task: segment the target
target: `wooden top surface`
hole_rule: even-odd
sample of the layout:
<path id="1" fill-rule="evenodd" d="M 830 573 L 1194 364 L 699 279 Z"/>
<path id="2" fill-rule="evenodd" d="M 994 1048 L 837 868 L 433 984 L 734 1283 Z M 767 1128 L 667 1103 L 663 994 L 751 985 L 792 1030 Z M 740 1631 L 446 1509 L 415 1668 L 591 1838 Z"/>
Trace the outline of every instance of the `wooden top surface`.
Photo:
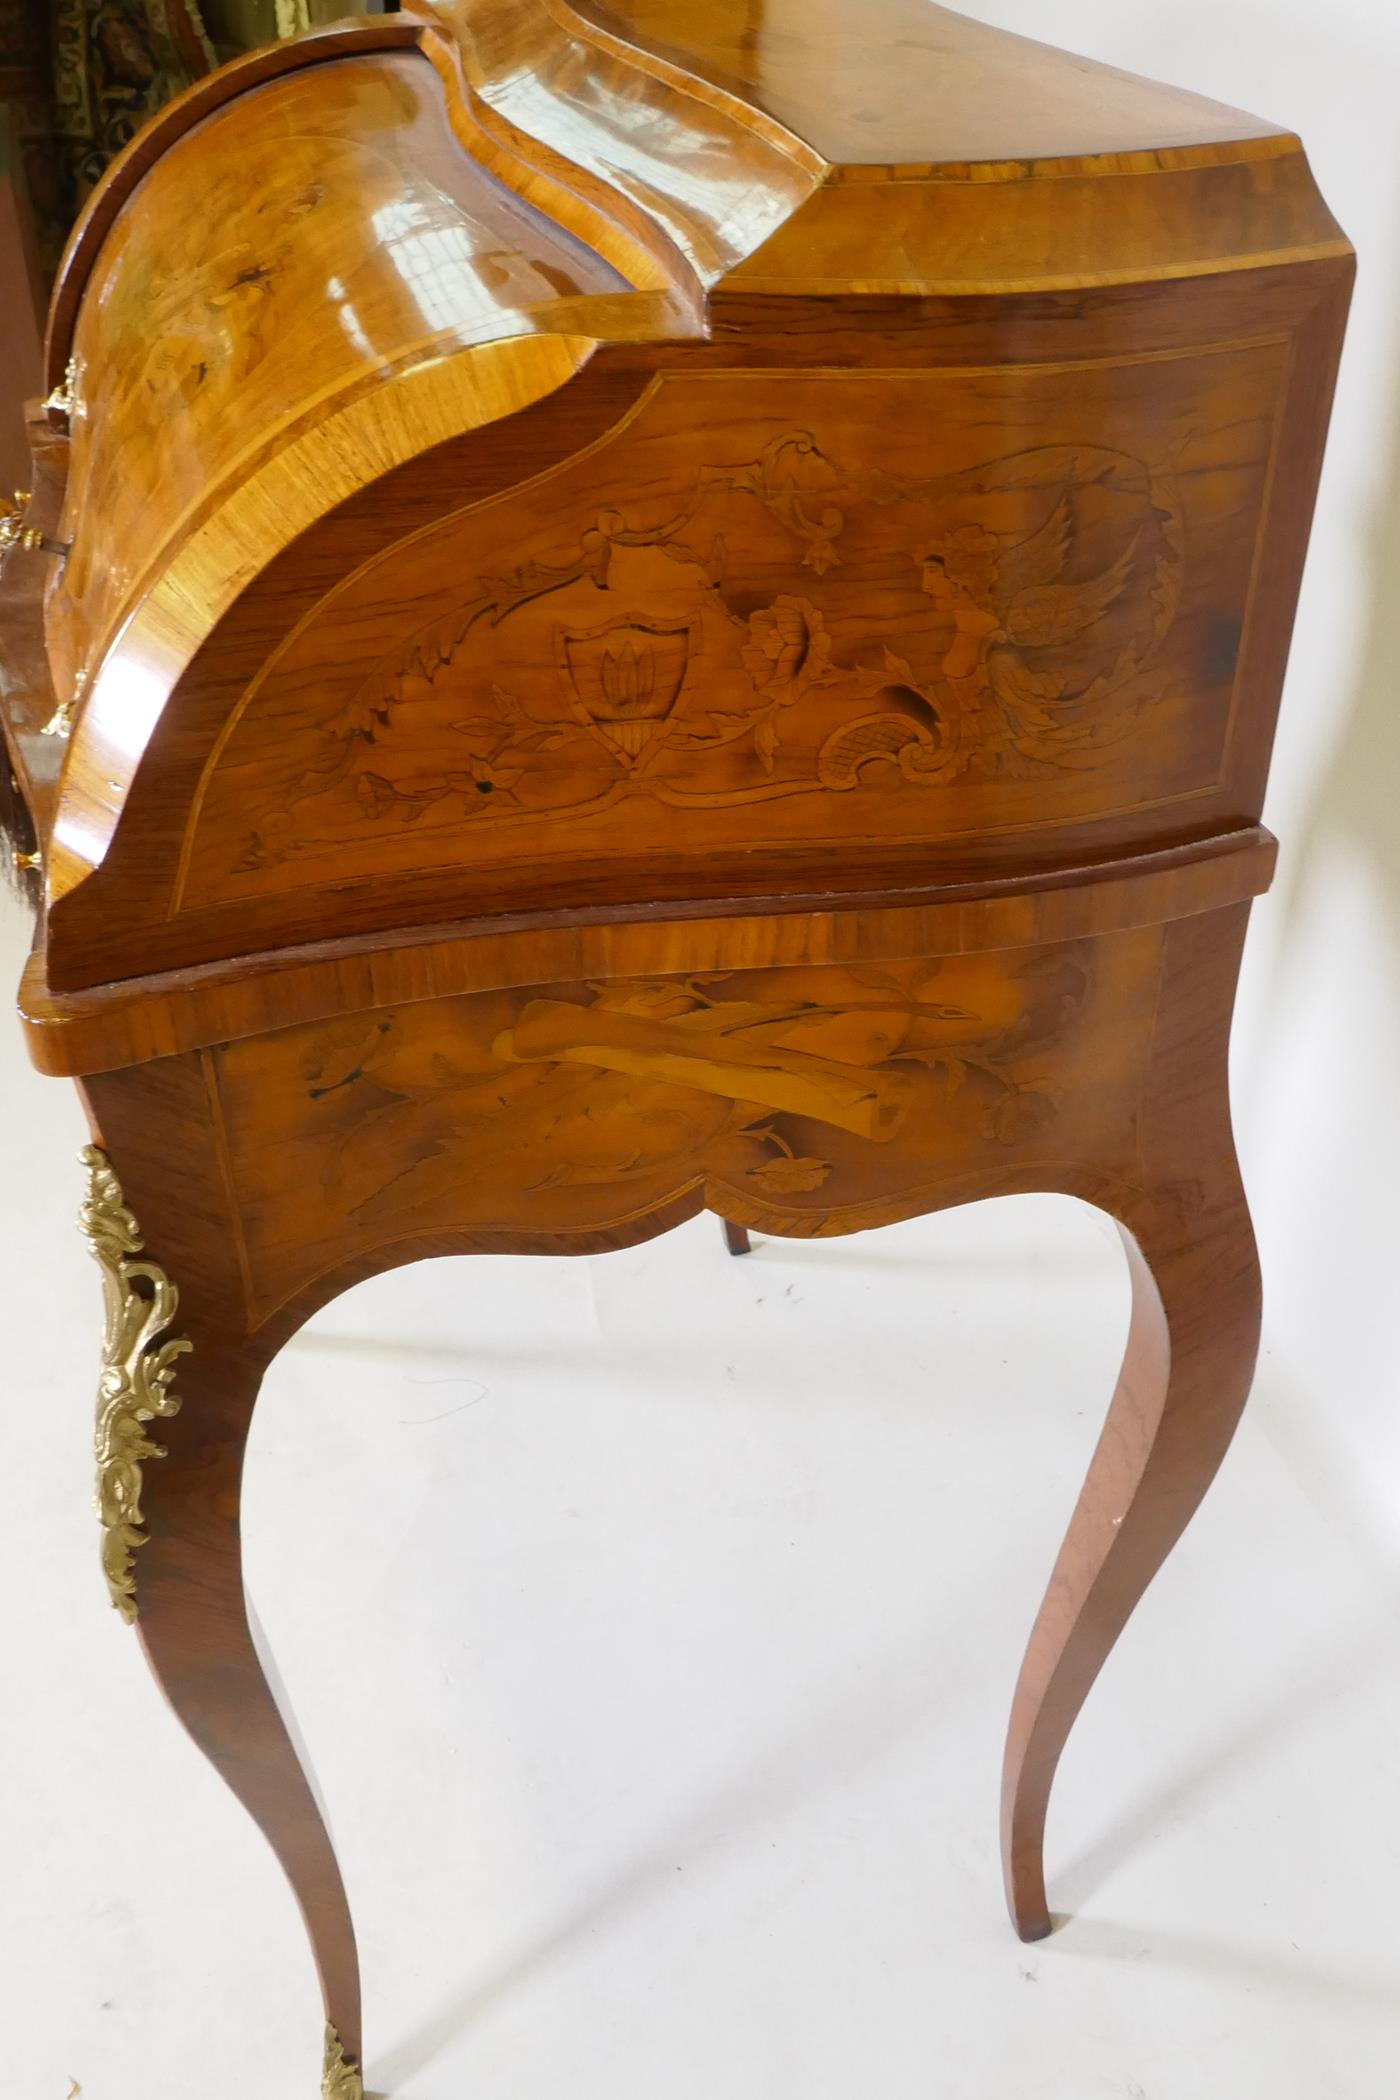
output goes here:
<path id="1" fill-rule="evenodd" d="M 1276 135 L 1280 127 L 1200 96 L 1147 80 L 975 21 L 926 0 L 574 0 L 584 19 L 731 92 L 787 127 L 836 168 L 1040 159 L 1195 147 Z M 445 11 L 471 20 L 479 0 L 439 0 Z"/>

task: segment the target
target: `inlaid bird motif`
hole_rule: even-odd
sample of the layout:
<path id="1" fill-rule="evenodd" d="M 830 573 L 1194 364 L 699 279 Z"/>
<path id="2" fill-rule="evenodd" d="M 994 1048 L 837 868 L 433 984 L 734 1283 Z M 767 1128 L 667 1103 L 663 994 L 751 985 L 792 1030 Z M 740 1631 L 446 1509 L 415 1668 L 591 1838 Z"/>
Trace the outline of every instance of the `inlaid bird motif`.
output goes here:
<path id="1" fill-rule="evenodd" d="M 971 746 L 1013 770 L 1017 758 L 1043 759 L 1059 757 L 1066 739 L 1093 733 L 1077 716 L 1069 722 L 1056 707 L 1070 692 L 1070 671 L 1057 663 L 1055 653 L 1099 626 L 1140 577 L 1140 533 L 1135 533 L 1109 565 L 1085 578 L 1065 578 L 1072 554 L 1073 518 L 1069 493 L 1062 493 L 1041 525 L 1018 540 L 974 522 L 957 526 L 936 540 L 923 560 L 923 588 L 952 622 L 955 635 L 941 665 L 942 679 L 956 700 L 963 748 Z M 1136 667 L 1140 656 L 1130 637 L 1125 648 L 1106 641 L 1105 659 L 1092 683 L 1104 694 Z"/>

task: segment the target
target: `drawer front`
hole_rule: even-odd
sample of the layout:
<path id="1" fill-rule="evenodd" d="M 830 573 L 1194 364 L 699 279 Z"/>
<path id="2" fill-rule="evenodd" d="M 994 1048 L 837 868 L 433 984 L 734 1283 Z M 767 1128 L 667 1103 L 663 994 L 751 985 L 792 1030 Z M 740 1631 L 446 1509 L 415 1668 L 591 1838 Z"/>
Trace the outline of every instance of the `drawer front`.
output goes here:
<path id="1" fill-rule="evenodd" d="M 808 1237 L 849 1231 L 1015 1185 L 1094 1189 L 1135 1175 L 1137 1103 L 1155 1016 L 1164 931 L 1149 928 L 1017 950 L 846 967 L 826 965 L 529 986 L 442 999 L 298 1026 L 202 1053 L 241 1242 L 241 1267 L 253 1325 L 298 1291 L 397 1242 L 415 1250 L 438 1234 L 568 1247 L 644 1236 L 701 1204 L 762 1229 Z"/>

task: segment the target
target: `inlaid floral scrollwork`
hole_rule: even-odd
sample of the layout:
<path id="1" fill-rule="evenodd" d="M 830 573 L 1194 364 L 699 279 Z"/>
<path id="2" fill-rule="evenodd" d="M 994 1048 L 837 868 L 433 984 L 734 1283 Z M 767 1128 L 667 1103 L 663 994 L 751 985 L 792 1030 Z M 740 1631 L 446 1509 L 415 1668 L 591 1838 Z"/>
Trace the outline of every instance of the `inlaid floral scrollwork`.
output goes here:
<path id="1" fill-rule="evenodd" d="M 178 1291 L 159 1264 L 138 1259 L 144 1243 L 107 1154 L 90 1145 L 80 1154 L 90 1180 L 79 1223 L 103 1276 L 105 1331 L 95 1441 L 97 1464 L 97 1508 L 103 1531 L 102 1561 L 113 1605 L 129 1624 L 137 1618 L 134 1553 L 147 1541 L 141 1506 L 144 1462 L 166 1453 L 149 1435 L 145 1424 L 177 1414 L 181 1399 L 172 1389 L 176 1360 L 191 1349 L 190 1341 L 168 1335 L 178 1307 Z"/>
<path id="2" fill-rule="evenodd" d="M 656 521 L 609 504 L 581 522 L 575 539 L 506 572 L 477 577 L 455 603 L 395 641 L 324 724 L 318 758 L 243 846 L 244 870 L 271 867 L 325 828 L 300 810 L 304 802 L 384 828 L 470 824 L 479 831 L 566 817 L 575 822 L 648 801 L 691 815 L 819 796 L 926 790 L 1093 770 L 1167 690 L 1171 674 L 1154 661 L 1178 614 L 1185 574 L 1185 527 L 1175 468 L 1083 442 L 1021 449 L 948 474 L 906 480 L 840 468 L 806 430 L 783 433 L 753 460 L 702 468 L 672 515 Z M 848 573 L 871 575 L 874 612 L 853 613 Z"/>

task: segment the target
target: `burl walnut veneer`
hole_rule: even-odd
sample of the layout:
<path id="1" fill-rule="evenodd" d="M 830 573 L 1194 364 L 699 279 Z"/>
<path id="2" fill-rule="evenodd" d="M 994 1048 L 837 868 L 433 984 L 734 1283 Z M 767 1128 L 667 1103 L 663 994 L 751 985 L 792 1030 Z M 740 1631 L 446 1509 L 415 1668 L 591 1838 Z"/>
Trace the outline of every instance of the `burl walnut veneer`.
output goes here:
<path id="1" fill-rule="evenodd" d="M 40 935 L 20 999 L 35 1062 L 78 1081 L 93 1124 L 86 1223 L 108 1294 L 98 1449 L 106 1579 L 180 1716 L 269 1836 L 302 1904 L 326 1990 L 328 2096 L 361 2093 L 356 1943 L 331 1844 L 252 1645 L 241 1582 L 238 1507 L 243 1445 L 266 1364 L 311 1312 L 360 1277 L 425 1255 L 592 1251 L 630 1245 L 708 1206 L 730 1234 L 833 1235 L 1008 1191 L 1070 1191 L 1120 1222 L 1135 1292 L 1125 1367 L 1016 1689 L 1005 1768 L 1005 1880 L 1020 1934 L 1050 1930 L 1040 1855 L 1048 1792 L 1070 1726 L 1113 1642 L 1220 1464 L 1251 1381 L 1260 1283 L 1227 1107 L 1226 1048 L 1245 919 L 1273 864 L 1260 806 L 1353 265 L 1290 133 L 904 0 L 418 0 L 235 62 L 158 116 L 111 172 L 74 235 L 54 303 L 31 505 L 8 525 L 6 727 Z"/>

